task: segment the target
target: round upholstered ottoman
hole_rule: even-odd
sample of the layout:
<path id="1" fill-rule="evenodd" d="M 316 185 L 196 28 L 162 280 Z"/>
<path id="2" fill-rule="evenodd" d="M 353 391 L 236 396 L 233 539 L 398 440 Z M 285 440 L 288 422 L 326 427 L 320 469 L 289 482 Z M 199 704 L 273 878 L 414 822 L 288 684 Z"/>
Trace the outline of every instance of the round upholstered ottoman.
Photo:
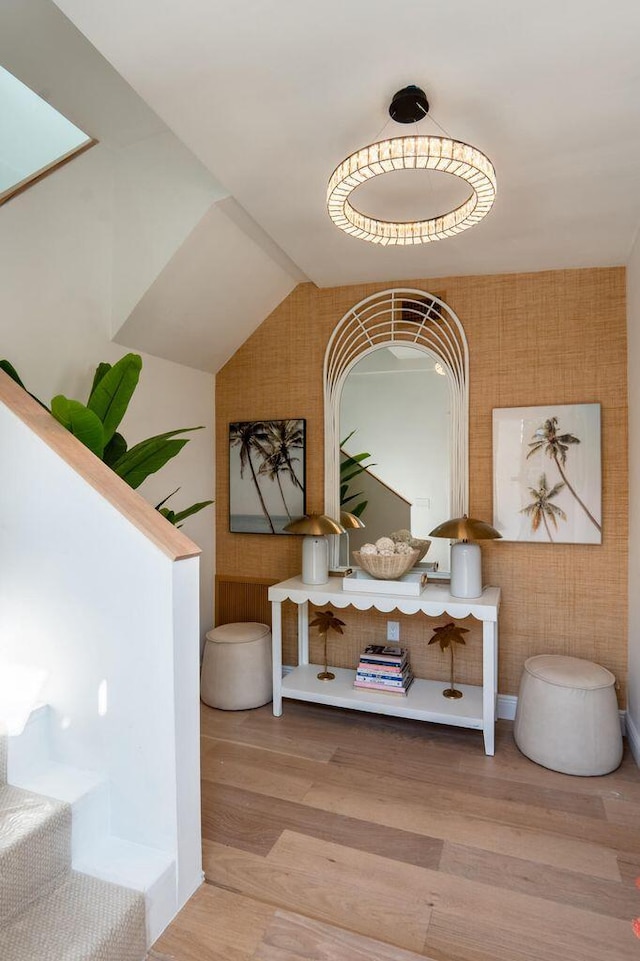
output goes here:
<path id="1" fill-rule="evenodd" d="M 567 774 L 586 776 L 603 775 L 617 768 L 622 758 L 622 742 L 614 675 L 604 667 L 583 659 L 556 655 L 540 655 L 529 658 L 525 663 L 519 694 L 514 730 L 515 741 L 521 752 L 540 765 Z"/>
<path id="2" fill-rule="evenodd" d="M 272 700 L 271 631 L 267 625 L 251 622 L 226 624 L 213 629 L 207 633 L 201 676 L 201 699 L 210 706 L 226 710 L 240 710 L 258 707 Z"/>

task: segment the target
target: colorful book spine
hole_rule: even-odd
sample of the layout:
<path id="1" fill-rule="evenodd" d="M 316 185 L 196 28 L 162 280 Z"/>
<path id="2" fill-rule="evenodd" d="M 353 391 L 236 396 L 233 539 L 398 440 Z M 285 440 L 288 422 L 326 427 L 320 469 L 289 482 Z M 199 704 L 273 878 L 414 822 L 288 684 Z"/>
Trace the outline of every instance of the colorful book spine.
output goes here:
<path id="1" fill-rule="evenodd" d="M 408 664 L 408 660 L 406 657 L 401 660 L 395 661 L 389 661 L 379 660 L 374 658 L 361 655 L 360 662 L 362 663 L 381 668 L 389 668 L 402 669 Z"/>
<path id="2" fill-rule="evenodd" d="M 407 696 L 407 692 L 413 679 L 413 677 L 407 681 L 406 686 L 400 687 L 389 686 L 371 682 L 359 681 L 358 680 L 354 681 L 354 688 L 364 690 L 368 690 L 398 696 Z"/>
<path id="3" fill-rule="evenodd" d="M 408 669 L 408 665 L 403 666 L 383 665 L 377 665 L 366 662 L 360 661 L 358 669 L 367 673 L 394 676 L 402 675 Z"/>
<path id="4" fill-rule="evenodd" d="M 404 684 L 405 678 L 401 677 L 393 677 L 373 675 L 358 671 L 356 675 L 357 680 L 368 682 L 378 683 L 384 686 L 403 686 Z"/>
<path id="5" fill-rule="evenodd" d="M 362 653 L 362 657 L 368 659 L 373 658 L 378 661 L 385 662 L 397 663 L 407 659 L 407 650 L 398 647 L 377 645 L 369 645 Z"/>

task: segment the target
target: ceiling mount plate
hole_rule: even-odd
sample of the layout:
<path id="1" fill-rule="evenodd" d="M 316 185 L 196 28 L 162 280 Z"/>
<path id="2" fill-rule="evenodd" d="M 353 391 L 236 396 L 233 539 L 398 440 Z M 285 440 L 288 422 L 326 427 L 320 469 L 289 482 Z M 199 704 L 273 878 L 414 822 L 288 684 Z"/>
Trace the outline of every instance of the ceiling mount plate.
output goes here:
<path id="1" fill-rule="evenodd" d="M 389 114 L 395 122 L 406 124 L 418 122 L 428 114 L 429 108 L 429 103 L 423 90 L 415 85 L 410 85 L 395 93 L 389 108 Z"/>

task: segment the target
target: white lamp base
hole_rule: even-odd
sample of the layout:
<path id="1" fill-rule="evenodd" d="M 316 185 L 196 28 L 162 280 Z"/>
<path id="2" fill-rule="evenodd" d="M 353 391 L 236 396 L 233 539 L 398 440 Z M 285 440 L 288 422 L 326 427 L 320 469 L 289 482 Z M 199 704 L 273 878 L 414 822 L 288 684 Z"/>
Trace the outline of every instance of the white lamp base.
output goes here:
<path id="1" fill-rule="evenodd" d="M 307 535 L 303 538 L 302 557 L 302 582 L 308 585 L 318 585 L 327 583 L 329 579 L 328 568 L 328 543 L 325 535 Z"/>
<path id="2" fill-rule="evenodd" d="M 450 592 L 452 596 L 466 598 L 478 598 L 482 593 L 481 550 L 477 543 L 463 542 L 458 542 L 451 547 L 451 573 Z"/>

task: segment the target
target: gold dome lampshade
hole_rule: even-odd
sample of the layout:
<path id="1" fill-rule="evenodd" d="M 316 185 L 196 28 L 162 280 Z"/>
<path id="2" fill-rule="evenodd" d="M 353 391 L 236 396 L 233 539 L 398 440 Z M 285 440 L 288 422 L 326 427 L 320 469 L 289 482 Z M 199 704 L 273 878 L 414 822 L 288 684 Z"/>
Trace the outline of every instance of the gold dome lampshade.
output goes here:
<path id="1" fill-rule="evenodd" d="M 474 518 L 469 518 L 466 514 L 461 517 L 448 520 L 439 525 L 430 532 L 430 536 L 445 538 L 458 541 L 451 547 L 451 575 L 450 592 L 452 596 L 467 598 L 479 597 L 482 593 L 481 551 L 479 545 L 473 541 L 502 538 L 501 534 L 488 523 Z"/>
<path id="2" fill-rule="evenodd" d="M 340 523 L 345 530 L 352 529 L 364 529 L 366 526 L 360 518 L 349 512 L 345 511 L 341 511 L 340 516 Z"/>
<path id="3" fill-rule="evenodd" d="M 327 583 L 329 579 L 328 570 L 328 544 L 325 535 L 345 533 L 345 529 L 341 524 L 326 515 L 317 513 L 311 513 L 293 521 L 283 527 L 288 533 L 304 535 L 302 555 L 302 582 L 309 585 L 318 585 Z"/>

